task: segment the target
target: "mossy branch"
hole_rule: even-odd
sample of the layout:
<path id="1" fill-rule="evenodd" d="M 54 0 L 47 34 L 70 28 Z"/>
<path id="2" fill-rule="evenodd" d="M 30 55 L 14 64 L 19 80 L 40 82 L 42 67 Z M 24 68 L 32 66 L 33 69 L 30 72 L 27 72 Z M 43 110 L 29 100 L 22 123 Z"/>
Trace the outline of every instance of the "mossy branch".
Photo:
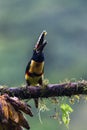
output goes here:
<path id="1" fill-rule="evenodd" d="M 40 97 L 45 98 L 51 97 L 66 96 L 78 95 L 80 94 L 87 95 L 87 81 L 80 81 L 76 82 L 69 82 L 58 84 L 50 84 L 43 86 L 45 87 L 31 86 L 26 86 L 26 85 L 22 87 L 10 87 L 12 88 L 2 87 L 1 85 L 0 90 L 1 94 L 7 93 L 10 96 L 15 96 L 21 99 L 25 99 L 38 98 Z"/>

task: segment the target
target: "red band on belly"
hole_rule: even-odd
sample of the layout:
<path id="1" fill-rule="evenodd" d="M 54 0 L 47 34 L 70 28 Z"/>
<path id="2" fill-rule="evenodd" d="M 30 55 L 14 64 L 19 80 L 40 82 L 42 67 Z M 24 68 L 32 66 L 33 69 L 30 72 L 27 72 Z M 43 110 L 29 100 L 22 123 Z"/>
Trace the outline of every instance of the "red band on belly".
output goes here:
<path id="1" fill-rule="evenodd" d="M 28 75 L 32 77 L 36 77 L 35 76 L 37 77 L 42 75 L 43 73 L 38 74 L 36 73 L 27 72 Z"/>

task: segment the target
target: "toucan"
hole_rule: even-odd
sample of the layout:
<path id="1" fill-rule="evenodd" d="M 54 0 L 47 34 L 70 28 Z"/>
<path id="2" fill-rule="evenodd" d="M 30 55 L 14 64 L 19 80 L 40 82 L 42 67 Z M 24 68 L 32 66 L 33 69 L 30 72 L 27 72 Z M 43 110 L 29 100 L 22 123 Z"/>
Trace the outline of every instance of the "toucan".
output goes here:
<path id="1" fill-rule="evenodd" d="M 44 56 L 44 52 L 43 52 L 45 45 L 46 47 L 47 41 L 46 42 L 45 37 L 47 33 L 46 31 L 43 31 L 40 35 L 37 42 L 34 47 L 33 52 L 33 54 L 27 65 L 25 72 L 25 79 L 28 86 L 31 86 L 29 85 L 34 86 L 38 86 L 39 84 L 39 87 L 42 87 L 43 85 L 44 68 L 44 60 L 45 62 Z M 38 99 L 36 98 L 34 99 L 36 108 L 38 108 Z"/>

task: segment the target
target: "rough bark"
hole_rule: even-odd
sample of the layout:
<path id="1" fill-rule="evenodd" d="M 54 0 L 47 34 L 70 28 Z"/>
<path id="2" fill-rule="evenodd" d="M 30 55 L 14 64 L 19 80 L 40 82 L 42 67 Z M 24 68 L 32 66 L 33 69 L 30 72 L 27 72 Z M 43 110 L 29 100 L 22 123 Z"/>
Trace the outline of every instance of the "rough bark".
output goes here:
<path id="1" fill-rule="evenodd" d="M 78 95 L 81 94 L 86 95 L 87 93 L 87 81 L 80 81 L 76 82 L 70 82 L 58 84 L 49 84 L 43 87 L 33 86 L 26 86 L 26 85 L 23 87 L 10 87 L 12 88 L 2 87 L 1 85 L 0 90 L 1 94 L 7 93 L 10 96 L 15 96 L 21 99 L 25 99 L 38 98 L 40 97 L 45 98 L 51 97 L 66 96 Z"/>

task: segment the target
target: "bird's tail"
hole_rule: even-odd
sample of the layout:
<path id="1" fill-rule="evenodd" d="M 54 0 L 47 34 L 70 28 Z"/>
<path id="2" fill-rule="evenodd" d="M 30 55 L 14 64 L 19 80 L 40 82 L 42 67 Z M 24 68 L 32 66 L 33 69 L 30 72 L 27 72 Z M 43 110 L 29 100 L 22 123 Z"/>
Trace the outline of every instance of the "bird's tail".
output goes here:
<path id="1" fill-rule="evenodd" d="M 38 100 L 40 99 L 36 98 L 34 100 L 35 104 L 35 107 L 38 108 Z"/>

